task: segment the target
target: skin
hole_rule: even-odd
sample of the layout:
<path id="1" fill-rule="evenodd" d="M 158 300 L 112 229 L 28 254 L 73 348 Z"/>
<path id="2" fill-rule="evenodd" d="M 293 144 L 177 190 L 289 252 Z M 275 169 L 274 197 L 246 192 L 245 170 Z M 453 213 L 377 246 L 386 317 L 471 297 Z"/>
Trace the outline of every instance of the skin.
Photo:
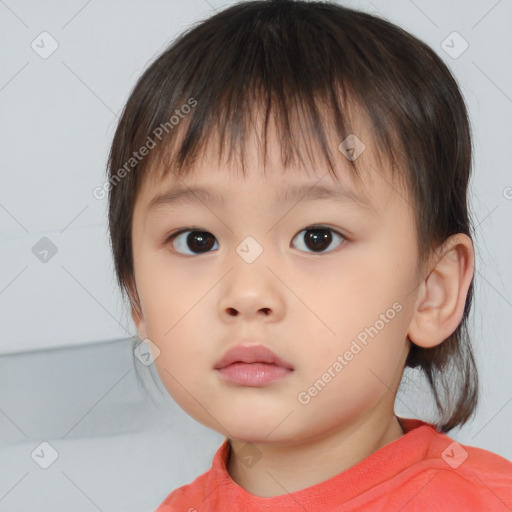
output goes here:
<path id="1" fill-rule="evenodd" d="M 180 181 L 171 175 L 160 181 L 146 179 L 136 201 L 132 227 L 135 279 L 142 315 L 131 309 L 140 339 L 149 338 L 160 352 L 154 363 L 164 385 L 176 402 L 195 420 L 229 437 L 232 448 L 227 470 L 236 483 L 255 496 L 270 497 L 307 488 L 348 469 L 382 447 L 400 438 L 404 434 L 394 412 L 394 400 L 411 342 L 427 348 L 440 344 L 455 330 L 462 317 L 465 300 L 473 273 L 474 257 L 471 240 L 461 233 L 449 239 L 433 256 L 427 273 L 419 270 L 412 202 L 405 191 L 392 182 L 390 171 L 377 162 L 370 134 L 361 121 L 355 133 L 367 146 L 357 162 L 365 170 L 363 186 L 352 180 L 347 159 L 336 149 L 340 141 L 331 136 L 341 182 L 334 181 L 315 146 L 311 149 L 313 157 L 310 166 L 282 168 L 278 135 L 270 124 L 267 172 L 264 177 L 257 138 L 253 136 L 247 145 L 247 176 L 232 172 L 235 164 L 220 163 L 211 147 L 181 181 L 189 186 L 203 183 L 226 198 L 219 206 L 202 202 L 162 206 L 147 213 L 146 208 L 152 198 Z M 222 380 L 213 366 L 229 348 L 243 341 L 249 344 L 264 344 L 295 368 L 286 378 L 261 388 L 233 385 Z M 294 183 L 314 185 L 318 182 L 338 189 L 343 184 L 366 194 L 374 208 L 360 210 L 354 203 L 336 203 L 323 200 L 274 205 L 272 195 Z M 349 347 L 358 334 L 374 324 L 397 301 L 402 308 L 307 404 L 299 403 L 298 394 L 309 389 Z M 212 234 L 214 244 L 209 252 L 196 254 L 186 243 L 187 233 L 166 243 L 166 236 L 185 227 L 198 227 Z M 320 253 L 307 246 L 306 229 L 313 224 L 324 224 L 347 238 L 334 238 Z M 235 250 L 247 236 L 253 236 L 264 252 L 250 265 Z M 243 448 L 260 459 L 250 468 L 238 453 Z"/>

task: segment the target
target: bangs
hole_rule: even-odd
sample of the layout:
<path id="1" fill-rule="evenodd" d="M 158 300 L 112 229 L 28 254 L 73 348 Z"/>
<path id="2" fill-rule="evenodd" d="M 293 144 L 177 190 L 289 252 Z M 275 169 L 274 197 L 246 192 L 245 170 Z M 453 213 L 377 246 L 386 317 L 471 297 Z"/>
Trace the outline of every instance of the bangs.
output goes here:
<path id="1" fill-rule="evenodd" d="M 210 146 L 215 144 L 214 153 L 230 162 L 235 154 L 244 174 L 246 166 L 245 150 L 251 135 L 256 134 L 260 143 L 263 159 L 266 163 L 269 125 L 273 122 L 280 143 L 283 168 L 307 165 L 306 161 L 313 162 L 312 144 L 317 147 L 329 172 L 336 178 L 337 161 L 348 163 L 354 177 L 362 179 L 357 160 L 348 158 L 337 147 L 351 135 L 363 139 L 353 125 L 364 120 L 366 133 L 370 133 L 372 140 L 361 140 L 367 148 L 375 142 L 373 154 L 380 161 L 383 156 L 394 167 L 400 144 L 386 118 L 389 113 L 389 98 L 385 102 L 372 75 L 382 49 L 368 41 L 368 34 L 359 34 L 368 42 L 362 48 L 353 40 L 356 36 L 353 24 L 344 34 L 342 26 L 332 19 L 332 31 L 325 30 L 325 16 L 315 22 L 315 13 L 309 12 L 306 20 L 301 17 L 299 4 L 295 16 L 283 16 L 278 2 L 269 4 L 267 10 L 258 4 L 258 17 L 253 16 L 251 1 L 213 16 L 212 23 L 231 25 L 235 8 L 237 23 L 230 33 L 214 33 L 201 26 L 176 40 L 172 48 L 158 59 L 143 78 L 148 90 L 148 96 L 140 107 L 152 113 L 150 121 L 134 139 L 142 139 L 167 124 L 167 128 L 161 139 L 138 170 L 138 175 L 149 173 L 160 179 L 170 173 L 182 178 Z M 174 117 L 177 123 L 168 122 Z"/>
<path id="2" fill-rule="evenodd" d="M 251 91 L 245 89 L 230 91 L 215 104 L 202 105 L 199 101 L 193 113 L 181 122 L 179 127 L 152 153 L 145 172 L 160 180 L 169 174 L 180 178 L 188 174 L 197 162 L 208 153 L 218 156 L 218 165 L 228 169 L 235 168 L 227 165 L 235 159 L 244 176 L 248 162 L 246 155 L 251 138 L 255 137 L 265 172 L 271 132 L 277 135 L 283 169 L 292 168 L 325 167 L 336 180 L 339 163 L 348 164 L 355 177 L 359 179 L 361 175 L 356 158 L 349 158 L 347 153 L 338 147 L 349 135 L 356 136 L 358 132 L 353 129 L 352 117 L 339 110 L 339 101 L 333 101 L 331 105 L 326 104 L 328 98 L 305 97 L 303 104 L 298 103 L 298 99 L 290 94 L 276 95 L 276 91 Z M 363 138 L 359 132 L 358 140 L 366 147 L 372 142 Z M 211 112 L 223 112 L 222 116 L 212 116 Z M 315 155 L 320 155 L 322 161 L 318 162 Z"/>

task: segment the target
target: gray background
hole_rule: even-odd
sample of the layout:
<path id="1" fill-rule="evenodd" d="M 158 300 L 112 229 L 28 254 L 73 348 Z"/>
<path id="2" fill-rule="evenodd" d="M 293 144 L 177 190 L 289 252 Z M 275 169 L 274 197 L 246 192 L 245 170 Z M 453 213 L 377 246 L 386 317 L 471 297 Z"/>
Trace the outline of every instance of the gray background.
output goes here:
<path id="1" fill-rule="evenodd" d="M 222 437 L 192 420 L 152 383 L 149 369 L 133 357 L 130 337 L 136 333 L 115 284 L 106 228 L 106 199 L 96 200 L 92 191 L 105 182 L 105 162 L 118 117 L 132 87 L 146 67 L 184 28 L 231 3 L 211 0 L 163 1 L 0 1 L 1 66 L 0 73 L 1 186 L 0 191 L 0 311 L 2 331 L 0 349 L 0 511 L 153 511 L 169 492 L 207 469 Z M 511 48 L 512 4 L 511 0 L 453 1 L 388 0 L 384 2 L 343 2 L 394 21 L 433 47 L 454 72 L 468 104 L 474 133 L 475 161 L 471 200 L 477 226 L 476 253 L 476 287 L 471 327 L 482 383 L 482 403 L 472 423 L 449 434 L 461 443 L 485 448 L 512 459 L 512 443 L 509 431 L 512 420 L 511 337 L 508 322 L 512 312 L 512 280 L 510 226 L 512 215 L 512 176 L 510 163 L 512 99 Z M 417 392 L 404 388 L 397 401 L 396 412 L 405 417 L 422 416 Z M 47 469 L 41 469 L 36 453 L 52 454 L 43 442 L 49 443 L 59 458 Z M 138 382 L 135 364 L 146 384 Z"/>

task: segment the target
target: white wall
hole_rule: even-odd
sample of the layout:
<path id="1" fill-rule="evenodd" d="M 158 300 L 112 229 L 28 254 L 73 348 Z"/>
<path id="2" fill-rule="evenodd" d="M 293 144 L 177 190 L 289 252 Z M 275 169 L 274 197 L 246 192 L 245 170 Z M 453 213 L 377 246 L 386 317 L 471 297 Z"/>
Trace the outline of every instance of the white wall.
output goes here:
<path id="1" fill-rule="evenodd" d="M 2 331 L 0 354 L 109 340 L 136 334 L 127 311 L 123 311 L 114 279 L 106 228 L 106 200 L 96 200 L 91 191 L 104 182 L 104 168 L 117 117 L 135 82 L 150 61 L 166 47 L 176 35 L 192 23 L 207 16 L 215 8 L 234 3 L 210 0 L 90 1 L 9 1 L 0 3 L 0 126 L 1 156 L 0 173 L 0 310 Z M 459 437 L 498 452 L 511 451 L 506 425 L 512 422 L 512 389 L 510 371 L 512 344 L 508 323 L 512 310 L 512 282 L 510 226 L 512 215 L 512 176 L 510 163 L 512 99 L 512 32 L 512 4 L 508 1 L 389 0 L 385 2 L 346 2 L 388 18 L 427 42 L 441 55 L 456 75 L 468 103 L 474 131 L 476 156 L 473 189 L 473 207 L 478 225 L 476 291 L 473 315 L 473 331 L 483 387 L 483 404 L 473 426 L 463 429 Z M 46 262 L 41 262 L 32 251 L 46 236 L 58 251 Z M 442 48 L 442 42 L 452 46 L 452 54 L 461 48 L 459 40 L 446 37 L 456 30 L 470 46 L 455 59 Z M 51 39 L 39 36 L 45 30 L 59 44 L 56 52 L 43 59 L 31 46 L 33 40 L 39 52 L 51 50 Z"/>
<path id="2" fill-rule="evenodd" d="M 0 221 L 1 225 L 0 308 L 3 334 L 0 341 L 0 354 L 119 338 L 135 334 L 130 317 L 122 311 L 119 293 L 115 286 L 106 227 L 106 199 L 97 200 L 91 191 L 105 182 L 104 170 L 110 144 L 120 112 L 134 83 L 148 63 L 182 30 L 199 16 L 208 14 L 210 7 L 204 2 L 133 1 L 97 2 L 72 1 L 16 2 L 0 3 L 1 62 L 0 71 L 0 118 L 2 149 L 0 203 Z M 57 253 L 48 252 L 48 262 L 41 262 L 31 250 L 38 243 L 53 244 Z M 31 47 L 33 40 L 39 52 L 51 49 L 51 44 L 58 44 L 56 51 L 44 60 Z M 47 36 L 38 37 L 45 30 L 57 43 L 52 43 Z"/>

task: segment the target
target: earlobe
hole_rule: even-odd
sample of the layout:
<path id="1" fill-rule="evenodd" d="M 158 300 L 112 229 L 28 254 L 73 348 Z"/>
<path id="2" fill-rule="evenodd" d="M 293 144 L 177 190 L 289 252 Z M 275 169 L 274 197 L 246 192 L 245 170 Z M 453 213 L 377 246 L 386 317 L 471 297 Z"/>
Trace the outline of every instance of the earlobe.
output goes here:
<path id="1" fill-rule="evenodd" d="M 431 348 L 440 344 L 454 332 L 460 323 L 462 318 L 467 295 L 474 273 L 474 254 L 472 241 L 467 235 L 460 233 L 450 237 L 442 246 L 438 254 L 435 266 L 425 279 L 420 285 L 417 305 L 408 332 L 409 339 L 415 344 L 424 348 Z"/>
<path id="2" fill-rule="evenodd" d="M 136 327 L 137 332 L 140 339 L 143 340 L 147 338 L 147 331 L 142 310 L 141 302 L 138 294 L 136 286 L 133 279 L 129 279 L 126 288 L 127 294 L 129 298 L 132 319 Z"/>
<path id="3" fill-rule="evenodd" d="M 132 306 L 131 309 L 131 313 L 132 319 L 136 327 L 138 335 L 141 340 L 148 338 L 147 331 L 143 317 L 143 315 Z"/>

